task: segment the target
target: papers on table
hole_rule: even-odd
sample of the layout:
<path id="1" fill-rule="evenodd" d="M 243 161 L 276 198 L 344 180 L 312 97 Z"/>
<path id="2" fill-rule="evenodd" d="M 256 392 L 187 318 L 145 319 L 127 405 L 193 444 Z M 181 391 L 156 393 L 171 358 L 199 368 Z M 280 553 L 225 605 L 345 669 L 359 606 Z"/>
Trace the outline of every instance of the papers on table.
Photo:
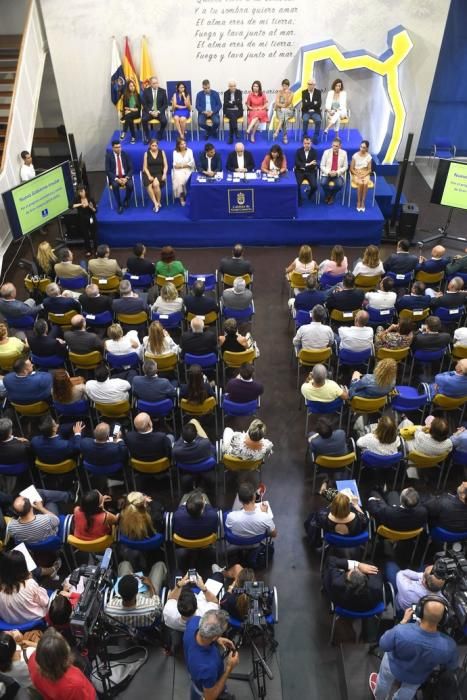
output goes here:
<path id="1" fill-rule="evenodd" d="M 42 502 L 42 499 L 40 495 L 34 485 L 32 485 L 21 491 L 19 495 L 23 497 L 28 499 L 31 503 L 38 502 Z"/>
<path id="2" fill-rule="evenodd" d="M 223 587 L 223 582 L 220 582 L 210 578 L 208 578 L 205 582 L 206 587 L 213 595 L 217 596 L 219 592 Z"/>
<path id="3" fill-rule="evenodd" d="M 358 498 L 358 503 L 361 507 L 361 501 L 357 485 L 355 480 L 351 479 L 352 480 L 340 480 L 336 481 L 336 487 L 338 491 L 347 495 L 351 500 L 354 495 Z"/>
<path id="4" fill-rule="evenodd" d="M 17 551 L 21 552 L 24 556 L 26 561 L 26 565 L 29 573 L 37 568 L 36 564 L 29 552 L 24 542 L 14 547 L 12 551 Z"/>
<path id="5" fill-rule="evenodd" d="M 245 179 L 248 180 L 256 180 L 257 178 L 256 173 L 248 172 L 246 173 L 245 174 Z"/>

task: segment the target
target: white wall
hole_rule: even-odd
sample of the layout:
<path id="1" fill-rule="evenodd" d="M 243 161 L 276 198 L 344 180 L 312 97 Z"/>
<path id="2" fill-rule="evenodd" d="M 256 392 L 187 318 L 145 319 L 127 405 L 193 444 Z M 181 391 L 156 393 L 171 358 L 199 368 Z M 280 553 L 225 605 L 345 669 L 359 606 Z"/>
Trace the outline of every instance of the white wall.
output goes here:
<path id="1" fill-rule="evenodd" d="M 123 50 L 123 33 L 128 33 L 135 65 L 139 68 L 141 35 L 145 34 L 148 38 L 153 64 L 162 84 L 169 80 L 192 79 L 194 93 L 198 90 L 202 79 L 208 77 L 215 89 L 223 91 L 232 76 L 243 90 L 248 89 L 254 79 L 261 79 L 266 90 L 273 91 L 284 76 L 294 80 L 299 46 L 334 39 L 344 51 L 367 50 L 379 56 L 387 47 L 387 32 L 398 24 L 403 25 L 411 36 L 414 47 L 401 70 L 402 95 L 409 114 L 405 132 L 415 131 L 413 153 L 417 146 L 449 8 L 449 0 L 426 0 L 422 3 L 405 0 L 376 0 L 359 4 L 354 0 L 198 0 L 133 0 L 82 0 L 72 3 L 61 0 L 40 0 L 66 129 L 75 135 L 78 151 L 83 151 L 89 170 L 102 170 L 105 145 L 112 130 L 118 126 L 115 111 L 109 97 L 111 38 L 114 34 Z M 353 71 L 344 76 L 352 109 L 352 122 L 372 143 L 372 151 L 378 151 L 382 141 L 388 112 L 380 81 L 364 71 Z M 329 71 L 320 70 L 320 88 L 328 88 L 338 71 L 331 67 Z M 377 111 L 374 104 L 383 105 L 387 113 Z M 200 36 L 200 32 L 211 32 L 211 36 Z M 246 37 L 247 30 L 257 33 Z"/>
<path id="2" fill-rule="evenodd" d="M 29 0 L 2 0 L 1 5 L 1 34 L 22 34 L 26 18 L 26 14 L 29 6 Z"/>

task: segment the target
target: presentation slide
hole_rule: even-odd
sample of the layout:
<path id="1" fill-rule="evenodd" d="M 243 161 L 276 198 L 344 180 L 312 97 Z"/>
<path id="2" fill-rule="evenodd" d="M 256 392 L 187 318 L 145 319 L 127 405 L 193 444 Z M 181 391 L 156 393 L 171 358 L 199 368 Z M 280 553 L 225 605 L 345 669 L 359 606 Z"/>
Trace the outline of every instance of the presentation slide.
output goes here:
<path id="1" fill-rule="evenodd" d="M 467 209 L 467 163 L 463 162 L 446 160 L 440 160 L 432 192 L 431 202 L 449 207 L 463 209 Z"/>
<path id="2" fill-rule="evenodd" d="M 45 173 L 38 179 L 36 178 L 27 182 L 20 188 L 13 190 L 12 194 L 17 214 L 23 234 L 26 234 L 42 226 L 44 222 L 59 215 L 68 208 L 68 198 L 62 169 L 58 168 Z"/>

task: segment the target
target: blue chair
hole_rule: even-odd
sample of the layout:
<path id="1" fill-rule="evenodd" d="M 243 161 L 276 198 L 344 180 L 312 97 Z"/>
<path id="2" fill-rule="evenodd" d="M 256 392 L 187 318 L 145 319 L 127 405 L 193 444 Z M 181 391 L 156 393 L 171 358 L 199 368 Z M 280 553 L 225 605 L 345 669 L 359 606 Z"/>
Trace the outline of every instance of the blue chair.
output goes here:
<path id="1" fill-rule="evenodd" d="M 228 398 L 228 395 L 221 395 L 222 424 L 223 430 L 224 428 L 225 416 L 235 417 L 244 416 L 252 416 L 256 414 L 260 407 L 260 400 L 258 399 L 244 403 L 240 403 L 232 401 Z"/>
<path id="2" fill-rule="evenodd" d="M 24 632 L 35 629 L 45 629 L 47 625 L 45 619 L 41 618 L 37 618 L 32 620 L 25 623 L 9 623 L 4 621 L 0 619 L 0 631 L 9 631 L 13 629 L 17 629 L 21 632 Z"/>
<path id="3" fill-rule="evenodd" d="M 5 320 L 10 328 L 30 330 L 34 327 L 35 319 L 34 317 L 29 315 L 13 317 L 8 317 L 4 315 Z"/>
<path id="4" fill-rule="evenodd" d="M 34 366 L 38 369 L 46 369 L 44 370 L 52 369 L 63 368 L 66 361 L 66 357 L 61 357 L 57 355 L 47 356 L 42 357 L 31 353 L 31 360 Z"/>
<path id="5" fill-rule="evenodd" d="M 227 561 L 227 544 L 241 548 L 248 549 L 258 546 L 263 543 L 270 544 L 271 538 L 269 529 L 265 529 L 264 533 L 253 537 L 240 537 L 234 534 L 225 524 L 228 513 L 226 510 L 222 515 L 223 530 L 222 530 L 224 546 L 225 558 Z M 266 545 L 266 567 L 268 567 L 269 562 L 268 553 L 269 547 Z"/>
<path id="6" fill-rule="evenodd" d="M 424 563 L 429 547 L 432 542 L 439 542 L 443 544 L 443 549 L 446 550 L 446 545 L 458 542 L 464 543 L 467 539 L 467 531 L 458 532 L 450 531 L 440 527 L 436 526 L 431 528 L 430 527 L 427 543 L 423 554 L 422 563 Z"/>
<path id="7" fill-rule="evenodd" d="M 365 365 L 366 367 L 366 372 L 368 372 L 371 359 L 373 352 L 373 348 L 357 352 L 342 348 L 339 348 L 337 359 L 336 376 L 338 375 L 340 367 L 343 366 L 355 367 Z"/>
<path id="8" fill-rule="evenodd" d="M 184 472 L 195 476 L 201 474 L 213 471 L 215 471 L 217 467 L 217 459 L 213 456 L 206 459 L 195 462 L 181 462 L 175 461 L 175 465 L 177 473 L 178 494 L 181 494 L 180 472 Z M 217 501 L 217 474 L 215 474 L 215 483 L 216 503 Z"/>
<path id="9" fill-rule="evenodd" d="M 68 536 L 71 532 L 73 517 L 72 515 L 63 515 L 59 514 L 59 528 L 57 534 L 44 539 L 38 542 L 28 542 L 27 547 L 32 553 L 37 552 L 53 552 L 61 550 L 68 568 L 71 572 L 71 567 L 64 546 L 66 544 Z"/>
<path id="10" fill-rule="evenodd" d="M 155 277 L 149 274 L 141 275 L 133 275 L 127 272 L 124 275 L 124 279 L 130 281 L 133 289 L 146 289 L 152 286 Z"/>
<path id="11" fill-rule="evenodd" d="M 433 311 L 433 315 L 437 316 L 444 325 L 447 326 L 455 325 L 458 326 L 465 313 L 464 307 L 449 308 L 443 307 L 438 307 Z"/>
<path id="12" fill-rule="evenodd" d="M 84 399 L 68 404 L 64 404 L 53 400 L 53 407 L 59 420 L 62 418 L 69 418 L 74 420 L 78 418 L 88 418 L 92 424 L 89 400 Z"/>
<path id="13" fill-rule="evenodd" d="M 341 549 L 351 548 L 355 548 L 364 546 L 363 561 L 365 558 L 369 537 L 369 523 L 368 526 L 362 533 L 353 536 L 345 535 L 340 535 L 333 533 L 321 531 L 323 542 L 321 552 L 320 572 L 324 571 L 323 570 L 325 555 L 327 548 L 331 546 Z"/>
<path id="14" fill-rule="evenodd" d="M 120 355 L 106 352 L 106 359 L 108 363 L 111 370 L 127 370 L 132 369 L 139 370 L 140 362 L 139 356 L 136 352 L 132 352 Z"/>
<path id="15" fill-rule="evenodd" d="M 127 476 L 124 462 L 107 465 L 103 465 L 93 464 L 84 460 L 83 460 L 82 464 L 87 481 L 88 488 L 92 489 L 90 475 L 101 477 L 110 476 L 120 473 L 123 474 L 126 492 L 128 493 L 129 489 Z"/>
<path id="16" fill-rule="evenodd" d="M 140 540 L 133 540 L 123 535 L 119 528 L 117 531 L 117 542 L 130 549 L 142 552 L 154 552 L 159 550 L 163 551 L 167 567 L 168 568 L 167 552 L 165 546 L 165 540 L 164 535 L 160 533 L 156 533 L 150 537 Z"/>
<path id="17" fill-rule="evenodd" d="M 196 281 L 202 281 L 205 286 L 205 291 L 212 291 L 217 290 L 217 285 L 218 281 L 217 276 L 217 270 L 216 273 L 198 274 L 188 273 L 187 280 L 187 285 L 190 289 Z"/>
<path id="18" fill-rule="evenodd" d="M 385 325 L 389 325 L 393 323 L 395 314 L 395 308 L 387 309 L 378 309 L 368 306 L 366 309 L 369 315 L 369 325 L 374 326 Z"/>
<path id="19" fill-rule="evenodd" d="M 452 142 L 450 138 L 442 136 L 436 139 L 433 144 L 429 157 L 429 161 L 431 161 L 434 168 L 434 162 L 436 158 L 441 159 L 447 159 L 449 160 L 455 157 L 456 153 L 456 146 Z"/>
<path id="20" fill-rule="evenodd" d="M 31 468 L 28 462 L 19 462 L 14 464 L 0 464 L 0 476 L 18 476 L 27 473 L 29 476 L 31 482 L 33 481 L 32 476 Z"/>
<path id="21" fill-rule="evenodd" d="M 177 328 L 181 328 L 183 320 L 182 312 L 176 312 L 169 314 L 159 314 L 155 312 L 152 312 L 151 317 L 151 321 L 159 321 L 163 327 L 167 330 L 169 330 Z"/>
<path id="22" fill-rule="evenodd" d="M 88 277 L 83 269 L 83 276 L 74 278 L 57 278 L 57 282 L 61 288 L 74 291 L 80 290 L 86 287 L 88 283 Z"/>
<path id="23" fill-rule="evenodd" d="M 422 411 L 422 418 L 426 406 L 428 402 L 428 395 L 425 393 L 420 393 L 416 387 L 400 385 L 396 385 L 395 390 L 397 393 L 391 397 L 390 402 L 391 407 L 395 412 L 402 413 L 417 411 Z"/>
<path id="24" fill-rule="evenodd" d="M 330 637 L 330 644 L 333 643 L 336 621 L 340 618 L 357 619 L 368 619 L 373 617 L 377 617 L 379 621 L 379 616 L 383 613 L 386 608 L 386 603 L 382 601 L 372 608 L 365 611 L 353 611 L 331 603 L 331 611 L 333 615 Z"/>
<path id="25" fill-rule="evenodd" d="M 296 330 L 304 325 L 310 324 L 311 320 L 311 312 L 306 310 L 299 309 L 296 313 L 294 320 L 295 324 Z"/>
<path id="26" fill-rule="evenodd" d="M 226 307 L 222 305 L 222 315 L 225 319 L 229 318 L 233 318 L 237 320 L 237 322 L 245 323 L 251 321 L 255 311 L 253 300 L 248 308 L 241 310 L 237 310 Z"/>
<path id="27" fill-rule="evenodd" d="M 401 451 L 390 455 L 381 455 L 367 450 L 363 450 L 360 456 L 359 469 L 357 483 L 359 484 L 363 469 L 386 470 L 394 470 L 394 477 L 392 485 L 392 490 L 395 489 L 399 473 L 400 465 L 404 455 Z"/>
<path id="28" fill-rule="evenodd" d="M 467 473 L 467 451 L 458 450 L 454 448 L 451 453 L 450 458 L 446 465 L 446 473 L 444 479 L 443 488 L 445 489 L 451 470 L 453 466 L 462 467 L 464 471 L 464 474 Z"/>
<path id="29" fill-rule="evenodd" d="M 384 274 L 393 280 L 395 288 L 405 287 L 409 287 L 411 285 L 413 278 L 413 271 L 403 274 L 391 272 L 390 271 Z"/>
<path id="30" fill-rule="evenodd" d="M 306 414 L 305 433 L 306 437 L 308 434 L 309 416 L 314 415 L 326 415 L 334 413 L 339 413 L 339 426 L 341 425 L 344 402 L 340 397 L 330 402 L 326 402 L 307 400 L 304 402 L 307 410 Z"/>
<path id="31" fill-rule="evenodd" d="M 199 364 L 204 370 L 214 369 L 216 377 L 216 385 L 219 385 L 218 368 L 219 359 L 216 353 L 212 352 L 207 354 L 201 355 L 194 355 L 186 352 L 183 359 L 185 367 L 186 368 L 194 364 Z"/>
<path id="32" fill-rule="evenodd" d="M 440 365 L 438 371 L 440 371 L 446 352 L 447 348 L 443 348 L 436 350 L 432 351 L 422 350 L 415 350 L 412 354 L 412 359 L 409 376 L 409 385 L 411 384 L 415 362 L 421 363 L 428 364 L 439 361 Z"/>
<path id="33" fill-rule="evenodd" d="M 174 401 L 170 398 L 155 402 L 149 402 L 137 399 L 135 405 L 137 412 L 144 412 L 148 414 L 153 418 L 165 418 L 170 417 L 173 427 L 173 433 L 175 436 L 175 406 Z"/>
<path id="34" fill-rule="evenodd" d="M 90 327 L 101 327 L 110 325 L 113 321 L 113 315 L 111 311 L 106 311 L 98 314 L 82 313 L 86 320 L 86 325 Z"/>
<path id="35" fill-rule="evenodd" d="M 319 283 L 320 288 L 325 290 L 330 288 L 343 281 L 344 275 L 334 275 L 328 272 L 329 273 L 323 273 L 320 278 Z"/>

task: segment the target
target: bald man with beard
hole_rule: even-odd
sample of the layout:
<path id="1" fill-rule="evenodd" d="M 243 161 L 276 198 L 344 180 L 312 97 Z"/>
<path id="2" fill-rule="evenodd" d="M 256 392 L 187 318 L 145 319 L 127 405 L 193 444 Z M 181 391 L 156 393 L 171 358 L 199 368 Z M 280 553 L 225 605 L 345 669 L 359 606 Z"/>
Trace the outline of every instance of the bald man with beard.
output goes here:
<path id="1" fill-rule="evenodd" d="M 134 420 L 134 430 L 126 434 L 125 440 L 130 456 L 138 460 L 147 461 L 155 461 L 166 457 L 170 460 L 173 440 L 173 436 L 169 436 L 161 432 L 154 432 L 151 417 L 146 413 L 139 413 Z"/>

